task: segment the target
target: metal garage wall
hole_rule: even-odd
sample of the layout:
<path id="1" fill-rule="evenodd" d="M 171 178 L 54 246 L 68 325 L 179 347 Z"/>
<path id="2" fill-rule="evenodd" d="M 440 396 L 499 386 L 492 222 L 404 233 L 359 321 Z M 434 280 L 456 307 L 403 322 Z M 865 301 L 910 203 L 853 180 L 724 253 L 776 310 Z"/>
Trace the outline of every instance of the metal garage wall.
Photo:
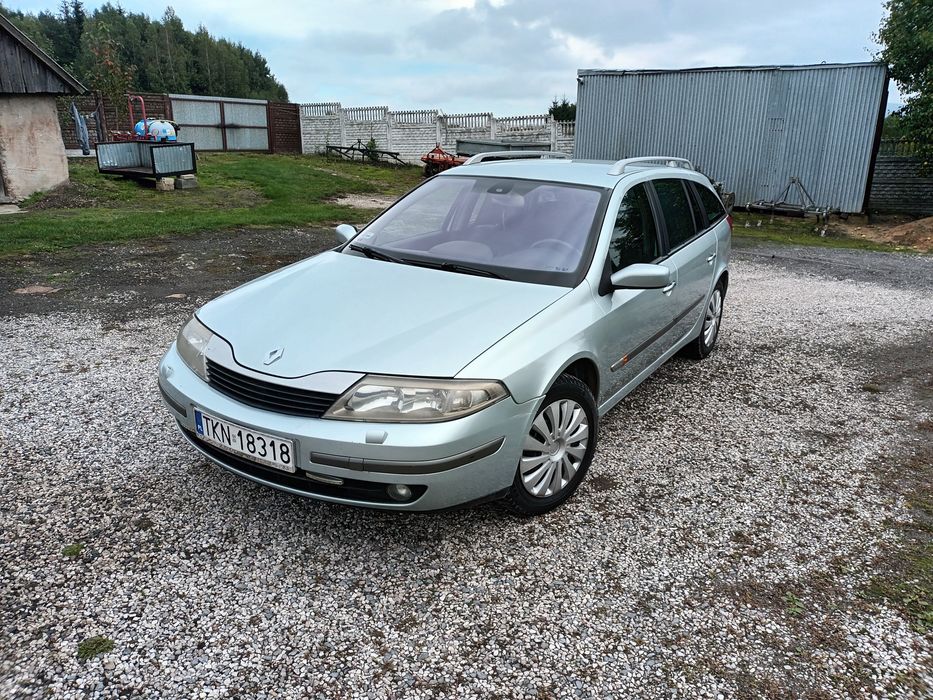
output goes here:
<path id="1" fill-rule="evenodd" d="M 676 155 L 691 158 L 699 169 L 736 192 L 736 204 L 778 198 L 791 176 L 798 177 L 818 205 L 847 212 L 862 212 L 880 130 L 880 119 L 886 103 L 888 77 L 885 65 L 873 63 L 695 69 L 680 71 L 633 71 L 579 70 L 575 158 L 610 159 L 650 155 Z"/>
<path id="2" fill-rule="evenodd" d="M 180 138 L 185 141 L 193 141 L 198 150 L 251 151 L 269 151 L 268 110 L 266 101 L 231 98 L 210 97 L 170 94 L 173 118 L 181 128 Z"/>

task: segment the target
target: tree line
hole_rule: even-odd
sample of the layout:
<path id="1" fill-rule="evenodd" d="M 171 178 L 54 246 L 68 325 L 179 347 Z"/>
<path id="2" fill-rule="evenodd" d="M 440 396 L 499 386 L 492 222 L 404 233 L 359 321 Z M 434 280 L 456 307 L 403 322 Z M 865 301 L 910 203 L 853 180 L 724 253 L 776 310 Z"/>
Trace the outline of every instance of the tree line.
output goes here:
<path id="1" fill-rule="evenodd" d="M 196 32 L 187 31 L 171 6 L 167 7 L 160 21 L 143 14 L 128 12 L 118 5 L 107 4 L 88 13 L 80 0 L 63 0 L 57 11 L 44 11 L 34 14 L 11 10 L 0 4 L 0 10 L 21 30 L 87 87 L 114 98 L 131 91 L 207 95 L 287 101 L 288 95 L 285 86 L 274 78 L 263 55 L 238 43 L 212 36 L 202 24 Z"/>

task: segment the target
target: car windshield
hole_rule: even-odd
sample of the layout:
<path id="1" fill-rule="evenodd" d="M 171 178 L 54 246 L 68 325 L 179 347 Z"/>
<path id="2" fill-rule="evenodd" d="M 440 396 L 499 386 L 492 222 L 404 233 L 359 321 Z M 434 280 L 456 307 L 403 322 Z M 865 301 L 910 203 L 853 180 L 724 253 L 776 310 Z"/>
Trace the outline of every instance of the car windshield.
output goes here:
<path id="1" fill-rule="evenodd" d="M 353 240 L 349 250 L 415 264 L 435 265 L 457 272 L 469 272 L 524 281 L 565 285 L 575 284 L 577 276 L 592 247 L 594 225 L 604 197 L 602 189 L 542 181 L 450 175 L 434 178 L 415 190 L 373 222 Z"/>

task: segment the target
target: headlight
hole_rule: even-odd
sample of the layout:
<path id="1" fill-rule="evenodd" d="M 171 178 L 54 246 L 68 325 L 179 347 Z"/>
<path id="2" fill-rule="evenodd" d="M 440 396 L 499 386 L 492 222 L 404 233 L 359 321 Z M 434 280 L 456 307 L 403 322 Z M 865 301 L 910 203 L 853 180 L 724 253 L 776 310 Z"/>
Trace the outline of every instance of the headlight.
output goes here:
<path id="1" fill-rule="evenodd" d="M 370 375 L 365 377 L 345 393 L 327 412 L 323 417 L 344 420 L 375 422 L 438 422 L 451 420 L 474 413 L 500 400 L 509 394 L 499 382 L 470 380 L 438 380 Z"/>
<path id="2" fill-rule="evenodd" d="M 192 317 L 179 332 L 176 341 L 176 348 L 186 365 L 206 381 L 207 377 L 204 355 L 205 350 L 214 334 L 194 316 Z"/>

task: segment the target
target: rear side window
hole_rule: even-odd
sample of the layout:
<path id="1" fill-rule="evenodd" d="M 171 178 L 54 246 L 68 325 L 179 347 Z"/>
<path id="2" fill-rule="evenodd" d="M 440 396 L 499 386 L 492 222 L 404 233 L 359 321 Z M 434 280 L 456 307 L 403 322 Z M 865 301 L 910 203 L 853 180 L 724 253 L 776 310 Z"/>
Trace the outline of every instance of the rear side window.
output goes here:
<path id="1" fill-rule="evenodd" d="M 700 184 L 695 184 L 695 189 L 699 196 L 705 210 L 706 222 L 705 228 L 715 223 L 723 218 L 726 213 L 722 204 L 718 196 L 710 189 Z"/>
<path id="2" fill-rule="evenodd" d="M 653 182 L 660 203 L 666 226 L 670 248 L 675 249 L 693 237 L 696 233 L 691 206 L 685 187 L 680 179 L 660 179 Z"/>
<path id="3" fill-rule="evenodd" d="M 690 183 L 686 181 L 682 181 L 684 186 L 687 191 L 688 197 L 690 201 L 695 224 L 695 229 L 697 232 L 705 230 L 707 228 L 704 210 L 700 204 L 699 200 Z"/>
<path id="4" fill-rule="evenodd" d="M 647 192 L 643 184 L 637 184 L 627 192 L 620 205 L 610 243 L 609 254 L 612 272 L 634 263 L 646 263 L 657 259 L 660 255 L 656 225 Z"/>

